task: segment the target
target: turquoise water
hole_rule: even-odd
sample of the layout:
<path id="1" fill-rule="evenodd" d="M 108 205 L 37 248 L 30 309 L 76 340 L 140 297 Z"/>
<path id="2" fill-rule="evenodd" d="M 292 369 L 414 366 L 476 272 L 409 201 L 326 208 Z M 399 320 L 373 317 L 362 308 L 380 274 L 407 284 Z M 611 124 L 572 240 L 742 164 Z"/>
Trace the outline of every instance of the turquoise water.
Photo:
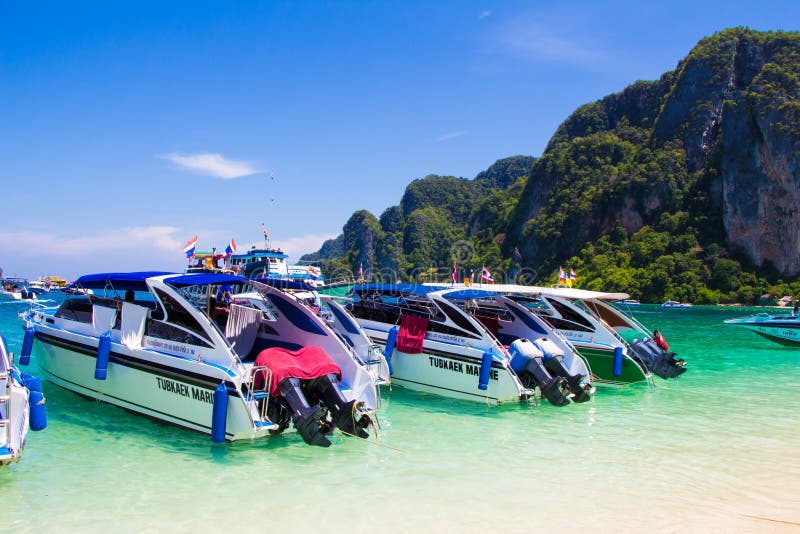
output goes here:
<path id="1" fill-rule="evenodd" d="M 308 447 L 293 433 L 253 442 L 212 444 L 208 436 L 152 421 L 118 408 L 84 399 L 45 382 L 49 426 L 44 432 L 30 433 L 22 461 L 0 471 L 0 492 L 6 505 L 0 515 L 0 531 L 30 532 L 79 531 L 143 531 L 276 530 L 293 533 L 319 527 L 336 531 L 474 531 L 531 532 L 562 528 L 679 531 L 797 531 L 800 516 L 800 351 L 781 347 L 740 328 L 722 324 L 723 319 L 753 313 L 752 309 L 699 307 L 677 311 L 645 306 L 635 314 L 648 326 L 660 328 L 673 348 L 689 361 L 689 371 L 678 380 L 623 388 L 600 388 L 592 402 L 559 408 L 548 405 L 490 407 L 394 389 L 384 392 L 378 440 L 361 441 L 338 435 L 329 449 Z M 1 304 L 0 327 L 14 353 L 19 353 L 23 333 L 16 315 L 22 305 Z M 35 354 L 28 372 L 38 373 Z"/>

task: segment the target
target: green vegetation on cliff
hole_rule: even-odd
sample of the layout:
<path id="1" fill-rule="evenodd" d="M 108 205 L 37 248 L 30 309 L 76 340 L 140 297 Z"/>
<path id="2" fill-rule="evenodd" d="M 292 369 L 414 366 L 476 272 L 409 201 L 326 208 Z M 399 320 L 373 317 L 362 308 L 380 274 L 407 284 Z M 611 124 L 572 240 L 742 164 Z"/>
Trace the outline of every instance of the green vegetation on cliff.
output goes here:
<path id="1" fill-rule="evenodd" d="M 524 266 L 543 284 L 553 283 L 560 265 L 573 267 L 579 274 L 580 287 L 626 292 L 644 301 L 685 300 L 701 303 L 754 302 L 764 293 L 800 295 L 800 144 L 800 34 L 795 32 L 761 32 L 737 27 L 703 39 L 673 71 L 652 82 L 639 81 L 618 93 L 578 108 L 556 131 L 540 159 L 518 156 L 499 161 L 473 179 L 431 176 L 410 183 L 399 205 L 389 208 L 378 219 L 358 211 L 345 226 L 343 238 L 327 243 L 318 254 L 333 266 L 354 272 L 362 262 L 369 273 L 393 273 L 407 280 L 433 268 L 446 271 L 455 260 L 467 270 L 486 266 L 506 280 Z"/>

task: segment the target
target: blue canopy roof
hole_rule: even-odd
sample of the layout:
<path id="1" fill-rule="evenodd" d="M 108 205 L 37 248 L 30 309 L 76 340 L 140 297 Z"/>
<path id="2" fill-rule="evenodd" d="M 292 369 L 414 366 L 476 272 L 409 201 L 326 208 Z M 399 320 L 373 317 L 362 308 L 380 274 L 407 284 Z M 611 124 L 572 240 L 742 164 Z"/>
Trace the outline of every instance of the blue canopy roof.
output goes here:
<path id="1" fill-rule="evenodd" d="M 252 280 L 276 288 L 303 291 L 316 291 L 316 287 L 315 287 L 303 282 L 299 282 L 285 279 L 270 277 L 254 279 Z"/>
<path id="2" fill-rule="evenodd" d="M 420 284 L 404 283 L 396 284 L 362 284 L 354 286 L 353 292 L 361 293 L 365 292 L 402 293 L 424 296 L 432 292 L 441 290 L 446 288 L 446 286 L 428 286 Z"/>
<path id="3" fill-rule="evenodd" d="M 155 276 L 174 274 L 174 273 L 159 271 L 146 271 L 144 272 L 114 273 L 103 273 L 91 274 L 82 276 L 73 282 L 69 287 L 79 287 L 87 289 L 103 289 L 107 287 L 111 289 L 125 291 L 129 290 L 140 291 L 147 291 L 146 279 Z"/>
<path id="4" fill-rule="evenodd" d="M 233 275 L 218 273 L 198 273 L 192 274 L 180 275 L 166 279 L 165 282 L 175 287 L 183 287 L 201 285 L 241 284 L 249 283 L 250 279 L 244 277 Z"/>
<path id="5" fill-rule="evenodd" d="M 450 300 L 467 300 L 487 298 L 498 296 L 497 293 L 479 289 L 461 289 L 445 293 L 443 296 Z"/>

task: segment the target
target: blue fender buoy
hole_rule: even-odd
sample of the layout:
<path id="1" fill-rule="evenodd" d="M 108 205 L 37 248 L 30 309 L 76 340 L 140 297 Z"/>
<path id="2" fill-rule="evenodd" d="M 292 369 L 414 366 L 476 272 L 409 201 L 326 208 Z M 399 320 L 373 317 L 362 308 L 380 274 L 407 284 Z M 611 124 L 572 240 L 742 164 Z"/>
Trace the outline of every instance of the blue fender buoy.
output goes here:
<path id="1" fill-rule="evenodd" d="M 385 346 L 384 355 L 386 360 L 389 368 L 390 375 L 393 375 L 393 367 L 391 361 L 392 355 L 395 348 L 396 340 L 398 333 L 398 326 L 393 326 L 390 330 L 387 337 L 386 348 Z"/>
<path id="2" fill-rule="evenodd" d="M 488 388 L 489 381 L 493 356 L 490 351 L 483 352 L 481 363 L 479 375 L 478 385 L 478 389 L 483 390 L 487 390 Z"/>
<path id="3" fill-rule="evenodd" d="M 47 425 L 46 411 L 45 406 L 45 401 L 43 393 L 40 391 L 29 390 L 29 425 L 32 431 L 39 431 L 45 429 Z"/>
<path id="4" fill-rule="evenodd" d="M 37 376 L 25 373 L 21 373 L 21 381 L 23 385 L 31 391 L 43 392 L 41 379 Z"/>
<path id="5" fill-rule="evenodd" d="M 33 342 L 35 337 L 35 330 L 32 326 L 25 328 L 25 332 L 21 351 L 20 356 L 19 364 L 25 366 L 29 365 L 33 346 Z"/>
<path id="6" fill-rule="evenodd" d="M 619 346 L 614 348 L 613 371 L 613 376 L 617 377 L 621 376 L 622 372 L 623 354 L 623 348 Z"/>
<path id="7" fill-rule="evenodd" d="M 101 335 L 99 339 L 95 375 L 95 379 L 100 380 L 106 380 L 107 376 L 111 339 L 109 332 Z"/>
<path id="8" fill-rule="evenodd" d="M 211 435 L 213 442 L 220 443 L 225 441 L 228 398 L 227 387 L 223 381 L 215 390 L 213 397 Z"/>

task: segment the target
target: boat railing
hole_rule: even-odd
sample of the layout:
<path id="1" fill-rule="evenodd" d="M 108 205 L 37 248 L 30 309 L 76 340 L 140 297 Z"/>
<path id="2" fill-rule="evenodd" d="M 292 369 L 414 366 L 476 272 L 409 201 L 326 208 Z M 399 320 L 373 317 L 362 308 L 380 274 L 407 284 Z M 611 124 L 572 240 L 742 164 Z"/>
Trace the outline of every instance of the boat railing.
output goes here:
<path id="1" fill-rule="evenodd" d="M 381 347 L 377 344 L 371 344 L 367 349 L 367 355 L 366 359 L 359 358 L 366 369 L 371 375 L 376 376 L 380 375 L 382 361 L 381 357 L 382 351 Z"/>
<path id="2" fill-rule="evenodd" d="M 260 422 L 266 420 L 269 401 L 269 390 L 272 379 L 272 371 L 266 366 L 252 366 L 249 373 L 245 384 L 247 389 L 246 399 L 250 402 L 257 403 Z"/>
<path id="3" fill-rule="evenodd" d="M 9 403 L 10 397 L 10 375 L 4 371 L 0 375 L 0 381 L 4 385 L 0 391 L 0 426 L 4 434 L 2 443 L 9 444 L 10 432 L 9 428 L 10 424 L 10 407 Z"/>
<path id="4" fill-rule="evenodd" d="M 18 313 L 18 318 L 22 320 L 27 320 L 33 317 L 35 312 L 39 312 L 46 315 L 53 315 L 61 306 L 60 302 L 55 305 L 46 305 L 44 302 L 30 301 L 30 305 L 27 309 L 23 310 Z"/>

